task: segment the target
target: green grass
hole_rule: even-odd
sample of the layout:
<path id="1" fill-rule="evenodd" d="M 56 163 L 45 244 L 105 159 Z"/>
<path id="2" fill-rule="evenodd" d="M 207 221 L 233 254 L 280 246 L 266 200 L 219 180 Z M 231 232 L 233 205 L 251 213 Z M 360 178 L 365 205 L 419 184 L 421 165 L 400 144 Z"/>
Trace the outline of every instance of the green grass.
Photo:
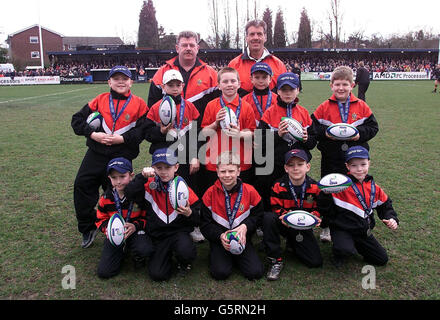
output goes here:
<path id="1" fill-rule="evenodd" d="M 79 85 L 0 87 L 0 110 L 1 114 L 0 139 L 0 266 L 0 299 L 273 299 L 278 300 L 303 299 L 439 299 L 440 259 L 437 234 L 440 224 L 439 210 L 440 198 L 438 165 L 440 161 L 440 94 L 431 94 L 432 81 L 372 82 L 367 94 L 367 101 L 379 122 L 380 132 L 371 142 L 372 164 L 371 174 L 391 198 L 401 221 L 400 228 L 393 233 L 379 222 L 374 234 L 388 251 L 390 260 L 387 266 L 376 268 L 376 290 L 362 289 L 362 268 L 365 264 L 360 257 L 351 258 L 342 271 L 338 271 L 329 262 L 331 248 L 330 244 L 320 244 L 325 266 L 321 269 L 309 270 L 292 257 L 287 255 L 285 268 L 279 281 L 270 283 L 264 279 L 252 282 L 245 280 L 237 270 L 227 281 L 219 282 L 211 279 L 208 272 L 208 243 L 198 244 L 198 256 L 192 272 L 185 278 L 175 278 L 163 283 L 156 283 L 150 280 L 146 272 L 134 273 L 130 259 L 124 264 L 121 274 L 111 280 L 102 280 L 95 276 L 104 237 L 100 233 L 91 248 L 85 250 L 80 247 L 81 237 L 78 232 L 73 205 L 73 181 L 86 149 L 84 137 L 76 136 L 70 126 L 71 116 L 96 95 L 107 90 L 107 85 Z M 299 103 L 311 112 L 330 94 L 328 82 L 305 82 Z M 64 265 L 73 265 L 76 271 L 76 290 L 64 290 L 61 284 L 64 276 L 61 272 Z M 134 162 L 135 169 L 139 170 L 150 161 L 147 142 L 142 142 L 140 155 Z M 314 149 L 311 176 L 317 178 L 319 173 L 320 154 Z M 133 86 L 133 93 L 147 99 L 147 85 L 137 84 Z M 254 237 L 255 245 L 261 239 Z"/>

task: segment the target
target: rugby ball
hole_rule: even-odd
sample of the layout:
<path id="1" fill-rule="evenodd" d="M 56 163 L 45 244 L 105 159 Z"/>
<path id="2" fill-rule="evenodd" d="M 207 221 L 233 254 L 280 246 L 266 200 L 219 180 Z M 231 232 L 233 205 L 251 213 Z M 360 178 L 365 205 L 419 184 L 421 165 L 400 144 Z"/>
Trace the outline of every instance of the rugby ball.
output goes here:
<path id="1" fill-rule="evenodd" d="M 246 247 L 239 242 L 239 238 L 237 234 L 237 232 L 233 231 L 234 232 L 229 232 L 227 235 L 227 239 L 229 240 L 230 248 L 230 252 L 235 255 L 240 255 L 244 250 L 245 248 Z"/>
<path id="2" fill-rule="evenodd" d="M 231 124 L 238 126 L 238 120 L 234 111 L 228 107 L 223 107 L 227 110 L 225 118 L 221 121 L 220 120 L 220 125 L 222 129 L 229 129 Z"/>
<path id="3" fill-rule="evenodd" d="M 107 228 L 107 237 L 112 245 L 117 247 L 121 245 L 124 241 L 124 237 L 125 227 L 124 229 L 125 222 L 123 218 L 118 213 L 114 213 L 111 217 L 108 223 Z"/>
<path id="4" fill-rule="evenodd" d="M 174 209 L 178 209 L 180 207 L 186 207 L 189 200 L 189 190 L 187 185 L 185 181 L 182 177 L 178 176 L 171 181 L 168 192 L 169 192 L 169 196 L 170 202 L 172 206 Z"/>
<path id="5" fill-rule="evenodd" d="M 161 121 L 164 126 L 168 126 L 169 124 L 174 122 L 176 118 L 176 105 L 174 101 L 171 97 L 166 95 L 167 96 L 164 96 L 160 104 L 158 112 L 159 112 L 159 116 Z"/>
<path id="6" fill-rule="evenodd" d="M 91 113 L 88 117 L 86 121 L 89 126 L 95 131 L 99 130 L 101 126 L 103 117 L 102 116 L 98 111 Z"/>
<path id="7" fill-rule="evenodd" d="M 288 213 L 284 215 L 283 220 L 289 227 L 299 230 L 303 230 L 310 229 L 317 225 L 319 221 L 315 216 L 310 213 L 306 211 L 300 210 L 296 210 L 294 211 L 288 212 Z"/>
<path id="8" fill-rule="evenodd" d="M 337 173 L 333 173 L 325 176 L 318 182 L 318 186 L 323 192 L 328 193 L 337 193 L 343 191 L 352 185 L 352 181 L 349 177 L 342 174 Z"/>
<path id="9" fill-rule="evenodd" d="M 326 131 L 327 131 L 328 135 L 338 140 L 348 140 L 354 137 L 359 133 L 358 129 L 354 126 L 349 124 L 343 123 L 337 123 L 328 127 Z"/>
<path id="10" fill-rule="evenodd" d="M 286 121 L 288 124 L 288 128 L 287 126 L 288 133 L 287 133 L 282 137 L 289 142 L 296 140 L 301 141 L 301 143 L 304 139 L 303 138 L 303 128 L 301 124 L 296 120 L 292 118 L 288 117 L 282 117 L 280 122 Z"/>

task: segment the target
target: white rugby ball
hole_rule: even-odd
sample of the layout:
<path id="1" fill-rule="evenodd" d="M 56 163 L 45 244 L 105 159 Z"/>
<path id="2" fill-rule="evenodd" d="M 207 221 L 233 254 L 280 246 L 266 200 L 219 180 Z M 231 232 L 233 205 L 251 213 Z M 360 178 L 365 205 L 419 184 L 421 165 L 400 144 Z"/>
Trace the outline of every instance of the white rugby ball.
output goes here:
<path id="1" fill-rule="evenodd" d="M 101 126 L 103 117 L 102 116 L 100 113 L 101 112 L 96 111 L 96 112 L 91 113 L 86 120 L 87 124 L 95 131 L 99 130 Z"/>
<path id="2" fill-rule="evenodd" d="M 288 133 L 287 133 L 282 137 L 289 142 L 296 140 L 301 141 L 301 143 L 304 139 L 303 130 L 301 123 L 294 119 L 289 117 L 282 117 L 280 122 L 285 121 L 288 123 L 288 128 L 287 126 Z"/>
<path id="3" fill-rule="evenodd" d="M 230 247 L 229 251 L 233 254 L 236 255 L 240 255 L 244 250 L 245 248 L 246 247 L 239 242 L 239 238 L 236 232 L 235 231 L 227 234 L 227 237 L 229 241 Z"/>
<path id="4" fill-rule="evenodd" d="M 337 193 L 343 191 L 352 185 L 352 181 L 349 177 L 342 174 L 337 173 L 333 173 L 325 176 L 318 182 L 318 186 L 323 192 L 328 193 Z"/>
<path id="5" fill-rule="evenodd" d="M 166 95 L 167 96 L 164 96 L 161 103 L 159 107 L 159 116 L 162 123 L 165 126 L 169 125 L 169 124 L 174 122 L 176 118 L 176 105 L 174 101 L 170 96 Z"/>
<path id="6" fill-rule="evenodd" d="M 173 208 L 176 209 L 180 207 L 186 207 L 189 200 L 189 190 L 187 185 L 185 181 L 182 177 L 178 176 L 171 181 L 168 192 L 169 192 L 169 196 L 170 202 Z"/>
<path id="7" fill-rule="evenodd" d="M 349 124 L 343 123 L 337 123 L 328 127 L 327 130 L 328 135 L 338 140 L 346 140 L 350 139 L 354 137 L 359 133 L 358 129 L 354 126 Z"/>
<path id="8" fill-rule="evenodd" d="M 114 214 L 113 214 L 108 223 L 107 228 L 107 237 L 112 245 L 116 246 L 120 246 L 124 241 L 124 231 L 125 233 L 124 225 L 125 223 L 123 218 L 117 213 L 116 213 Z"/>
<path id="9" fill-rule="evenodd" d="M 317 225 L 319 221 L 315 216 L 306 211 L 300 210 L 295 210 L 286 214 L 283 218 L 284 222 L 289 226 L 295 229 L 299 230 L 303 230 L 310 229 Z"/>
<path id="10" fill-rule="evenodd" d="M 234 111 L 228 107 L 224 107 L 226 110 L 227 111 L 224 120 L 220 121 L 220 125 L 222 129 L 229 129 L 231 124 L 238 126 L 238 120 Z"/>

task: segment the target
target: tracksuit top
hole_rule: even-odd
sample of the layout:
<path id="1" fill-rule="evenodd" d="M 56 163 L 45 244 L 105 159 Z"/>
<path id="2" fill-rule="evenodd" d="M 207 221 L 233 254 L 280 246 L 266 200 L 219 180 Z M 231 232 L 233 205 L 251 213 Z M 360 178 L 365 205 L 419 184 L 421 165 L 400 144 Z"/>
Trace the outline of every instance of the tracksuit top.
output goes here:
<path id="1" fill-rule="evenodd" d="M 155 188 L 152 188 L 152 182 L 156 182 L 154 177 L 146 179 L 139 173 L 127 186 L 124 191 L 128 199 L 146 204 L 146 218 L 147 222 L 146 229 L 148 234 L 154 238 L 163 238 L 178 232 L 192 232 L 194 227 L 199 224 L 199 218 L 197 211 L 200 202 L 197 196 L 189 186 L 189 204 L 192 210 L 192 214 L 188 217 L 178 213 L 171 205 L 168 192 L 161 189 L 158 183 Z M 168 190 L 168 184 L 163 185 Z"/>
<path id="2" fill-rule="evenodd" d="M 183 94 L 182 93 L 184 100 L 194 103 L 202 118 L 206 104 L 214 98 L 219 96 L 220 92 L 217 87 L 217 71 L 204 62 L 197 58 L 196 63 L 192 70 L 188 80 L 185 83 Z M 149 90 L 148 105 L 150 107 L 158 101 L 162 99 L 164 93 L 161 87 L 163 79 L 163 74 L 167 71 L 172 69 L 180 71 L 180 66 L 178 56 L 167 61 L 164 66 L 160 67 L 159 69 L 153 77 L 151 85 Z"/>
<path id="3" fill-rule="evenodd" d="M 236 185 L 228 193 L 230 197 L 231 208 L 233 207 L 237 198 L 239 189 L 242 184 L 243 192 L 239 208 L 231 226 L 227 215 L 225 203 L 225 194 L 221 182 L 217 179 L 215 183 L 207 190 L 202 199 L 201 216 L 201 222 L 200 227 L 203 234 L 209 241 L 220 243 L 220 235 L 226 231 L 233 229 L 244 223 L 247 227 L 247 235 L 252 235 L 256 230 L 257 224 L 260 223 L 264 211 L 261 197 L 252 185 L 244 183 L 238 178 Z"/>
<path id="4" fill-rule="evenodd" d="M 287 104 L 278 96 L 276 105 L 266 110 L 259 124 L 259 129 L 271 130 L 274 134 L 274 149 L 275 165 L 284 166 L 284 156 L 287 151 L 297 148 L 308 150 L 314 149 L 316 142 L 311 126 L 312 121 L 308 112 L 305 108 L 297 104 L 298 98 L 294 101 L 292 108 L 292 118 L 300 122 L 303 127 L 307 129 L 308 139 L 305 143 L 298 141 L 292 143 L 287 141 L 278 135 L 278 128 L 282 117 L 287 117 Z M 263 154 L 265 153 L 265 138 L 263 138 Z M 263 130 L 263 137 L 265 133 Z"/>
<path id="5" fill-rule="evenodd" d="M 99 143 L 89 137 L 94 131 L 86 122 L 88 116 L 92 113 L 96 111 L 100 112 L 103 117 L 102 125 L 99 131 L 111 134 L 114 122 L 110 111 L 109 100 L 110 93 L 112 94 L 113 102 L 116 113 L 119 113 L 131 92 L 126 96 L 117 93 L 112 90 L 110 92 L 101 94 L 92 100 L 79 111 L 72 116 L 71 124 L 75 134 L 82 135 L 87 137 L 87 146 L 95 152 L 111 157 L 124 157 L 130 160 L 136 158 L 139 153 L 139 145 L 144 139 L 145 134 L 144 129 L 145 121 L 148 108 L 144 100 L 138 96 L 132 95 L 131 99 L 121 116 L 117 119 L 114 133 L 122 135 L 125 143 L 109 146 Z"/>
<path id="6" fill-rule="evenodd" d="M 305 179 L 306 187 L 302 208 L 300 207 L 301 201 L 302 186 L 298 187 L 294 186 L 294 190 L 297 198 L 296 202 L 293 196 L 289 184 L 289 178 L 288 174 L 286 174 L 276 181 L 273 185 L 271 190 L 270 201 L 273 212 L 280 216 L 294 210 L 304 210 L 318 217 L 326 214 L 326 208 L 319 205 L 323 203 L 323 198 L 328 198 L 327 203 L 330 197 L 330 196 L 324 193 L 319 189 L 316 181 L 306 175 Z"/>
<path id="7" fill-rule="evenodd" d="M 320 105 L 318 107 L 311 116 L 313 123 L 313 131 L 315 132 L 318 143 L 317 147 L 322 153 L 323 157 L 332 161 L 338 161 L 344 163 L 345 150 L 344 152 L 341 147 L 345 142 L 350 147 L 357 145 L 361 145 L 368 150 L 369 148 L 367 141 L 373 138 L 377 133 L 379 129 L 377 121 L 368 105 L 362 100 L 357 98 L 351 92 L 350 97 L 350 109 L 348 115 L 348 119 L 347 123 L 353 125 L 358 129 L 360 137 L 358 141 L 337 141 L 329 139 L 325 135 L 326 129 L 333 124 L 342 122 L 337 101 L 334 94 Z"/>
<path id="8" fill-rule="evenodd" d="M 246 91 L 246 94 L 252 91 L 253 87 L 250 77 L 251 73 L 251 67 L 257 62 L 263 62 L 267 64 L 272 68 L 273 74 L 271 82 L 269 86 L 271 90 L 276 87 L 276 81 L 279 75 L 283 73 L 287 72 L 286 66 L 284 64 L 280 59 L 269 53 L 267 49 L 265 49 L 262 57 L 258 61 L 250 57 L 247 50 L 243 53 L 231 60 L 228 66 L 236 69 L 239 73 L 240 80 L 241 84 L 240 86 L 242 90 Z"/>
<path id="9" fill-rule="evenodd" d="M 243 100 L 250 104 L 252 106 L 254 113 L 256 121 L 257 128 L 262 117 L 262 115 L 256 105 L 254 100 L 253 93 L 255 93 L 255 95 L 261 107 L 261 110 L 264 115 L 265 110 L 277 104 L 277 94 L 273 92 L 268 89 L 260 90 L 253 88 L 253 92 L 251 92 L 245 96 L 244 95 Z M 271 104 L 266 109 L 267 102 L 269 95 L 268 96 L 269 91 L 272 97 Z"/>
<path id="10" fill-rule="evenodd" d="M 192 122 L 198 120 L 199 116 L 199 112 L 193 103 L 184 100 L 185 104 L 182 126 L 177 132 L 177 135 L 173 141 L 167 141 L 167 135 L 163 135 L 160 131 L 161 122 L 159 114 L 159 108 L 162 100 L 158 100 L 150 109 L 147 115 L 146 125 L 145 123 L 146 131 L 146 140 L 151 143 L 149 150 L 150 154 L 153 154 L 155 150 L 168 147 L 180 139 L 184 140 L 183 146 L 186 146 L 185 150 L 187 163 L 192 159 L 188 159 L 189 154 L 190 142 L 196 142 L 193 146 L 194 150 L 192 150 L 197 159 L 198 145 L 199 145 L 196 134 L 196 141 L 190 141 L 189 136 L 189 131 L 193 129 L 197 130 L 196 122 Z M 182 96 L 175 97 L 171 96 L 176 104 L 176 120 L 173 127 L 180 124 L 180 115 Z"/>
<path id="11" fill-rule="evenodd" d="M 374 214 L 367 215 L 365 212 L 352 187 L 348 187 L 347 189 L 341 192 L 332 194 L 333 202 L 329 214 L 329 224 L 332 226 L 355 233 L 360 233 L 364 234 L 368 228 L 373 229 L 375 225 Z M 397 215 L 393 208 L 391 199 L 387 195 L 377 184 L 375 184 L 376 192 L 372 209 L 376 209 L 379 219 L 388 219 L 393 218 L 399 223 Z M 372 176 L 367 175 L 363 182 L 361 183 L 353 176 L 349 173 L 348 175 L 356 185 L 365 199 L 366 205 L 370 205 L 371 186 Z"/>
<path id="12" fill-rule="evenodd" d="M 97 219 L 95 225 L 104 233 L 106 233 L 107 226 L 110 219 L 115 213 L 118 213 L 115 203 L 114 195 L 110 187 L 100 198 L 98 203 L 97 212 L 96 210 Z M 130 220 L 126 221 L 127 217 L 127 213 L 130 205 L 130 201 L 125 197 L 121 201 L 121 205 L 122 215 L 125 221 L 134 224 L 136 228 L 136 231 L 144 230 L 146 226 L 146 213 L 145 208 L 142 208 L 136 203 L 133 204 L 133 208 L 130 216 Z"/>
<path id="13" fill-rule="evenodd" d="M 212 171 L 216 171 L 217 156 L 222 152 L 231 150 L 236 152 L 237 143 L 234 143 L 232 138 L 227 137 L 219 126 L 217 130 L 217 140 L 208 138 L 208 147 L 206 153 L 206 169 Z M 248 129 L 253 132 L 256 129 L 255 118 L 252 107 L 245 101 L 241 98 L 241 105 L 240 114 L 238 118 L 240 130 Z M 220 98 L 217 98 L 208 103 L 202 122 L 202 129 L 213 123 L 216 119 L 216 115 L 221 110 Z M 243 171 L 250 169 L 252 166 L 252 143 L 250 143 L 250 147 L 245 148 L 244 140 L 240 139 L 239 143 L 240 159 L 240 169 Z M 239 103 L 239 95 L 237 94 L 236 98 L 231 102 L 229 104 L 226 100 L 224 104 L 236 113 Z"/>
<path id="14" fill-rule="evenodd" d="M 436 80 L 440 80 L 440 68 L 435 68 L 432 73 L 433 75 L 433 79 Z"/>

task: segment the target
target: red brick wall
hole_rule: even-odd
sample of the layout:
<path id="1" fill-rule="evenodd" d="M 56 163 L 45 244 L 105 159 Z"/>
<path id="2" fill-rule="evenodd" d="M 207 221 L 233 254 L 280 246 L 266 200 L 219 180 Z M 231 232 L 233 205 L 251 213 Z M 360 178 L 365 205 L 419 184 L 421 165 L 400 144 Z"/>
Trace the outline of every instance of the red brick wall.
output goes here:
<path id="1" fill-rule="evenodd" d="M 36 43 L 30 43 L 30 37 L 35 36 L 39 38 L 39 30 L 38 26 L 36 26 L 14 35 L 10 40 L 10 47 L 12 58 L 15 60 L 19 60 L 27 66 L 32 65 L 41 65 L 41 58 L 33 59 L 31 57 L 31 51 L 40 51 L 40 42 Z M 44 61 L 45 65 L 49 65 L 49 59 L 46 53 L 50 51 L 63 51 L 62 37 L 59 35 L 42 28 L 42 32 L 44 57 Z"/>

